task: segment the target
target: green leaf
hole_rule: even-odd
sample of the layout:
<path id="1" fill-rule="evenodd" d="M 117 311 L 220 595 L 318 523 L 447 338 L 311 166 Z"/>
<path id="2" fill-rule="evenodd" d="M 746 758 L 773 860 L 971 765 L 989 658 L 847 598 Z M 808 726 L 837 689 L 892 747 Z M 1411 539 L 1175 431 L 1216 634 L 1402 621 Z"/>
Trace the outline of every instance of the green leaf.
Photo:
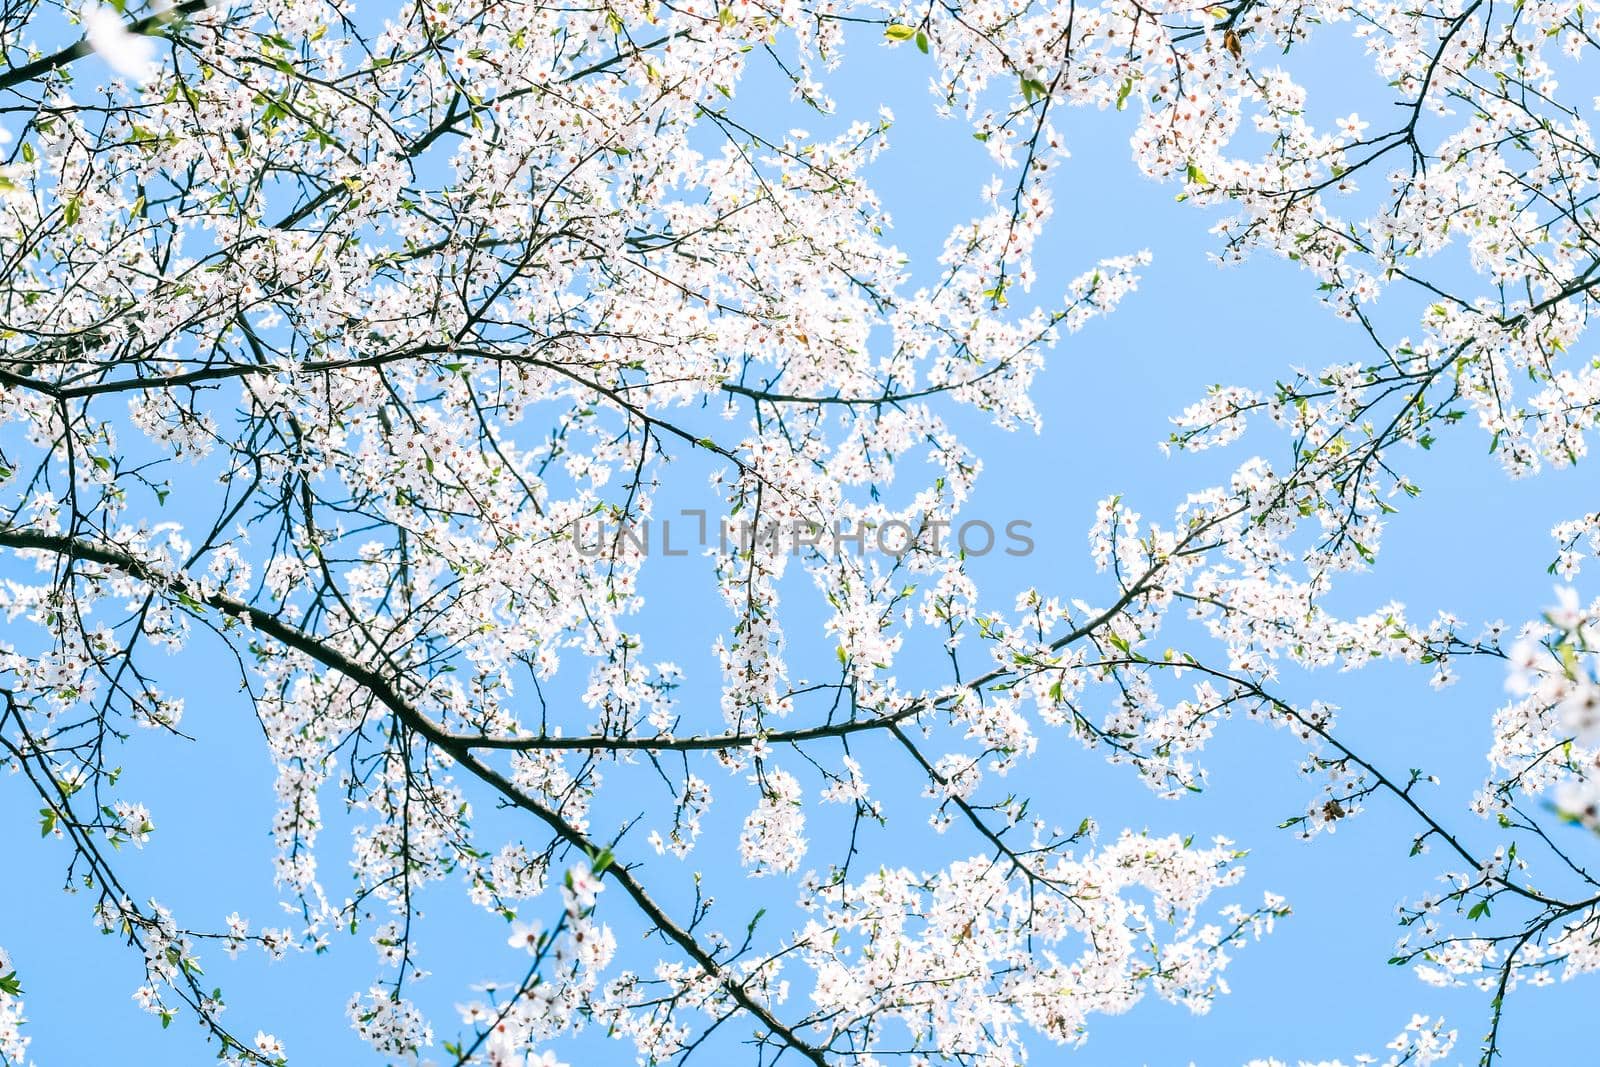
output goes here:
<path id="1" fill-rule="evenodd" d="M 924 54 L 929 54 L 930 50 L 929 39 L 925 31 L 919 29 L 916 34 L 915 38 L 915 42 L 919 50 Z"/>

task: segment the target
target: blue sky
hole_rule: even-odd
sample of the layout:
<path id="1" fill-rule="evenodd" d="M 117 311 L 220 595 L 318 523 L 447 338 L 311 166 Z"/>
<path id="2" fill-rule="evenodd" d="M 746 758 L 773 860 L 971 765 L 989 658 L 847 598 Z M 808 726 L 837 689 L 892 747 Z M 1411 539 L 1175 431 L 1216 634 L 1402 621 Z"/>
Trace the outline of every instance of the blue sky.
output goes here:
<path id="1" fill-rule="evenodd" d="M 994 555 L 974 564 L 988 605 L 1007 606 L 1024 585 L 1104 603 L 1109 583 L 1093 573 L 1085 538 L 1097 499 L 1119 491 L 1149 517 L 1167 516 L 1187 491 L 1210 484 L 1254 452 L 1281 455 L 1281 439 L 1256 431 L 1221 454 L 1167 458 L 1157 449 L 1172 416 L 1214 382 L 1265 386 L 1292 367 L 1367 358 L 1363 336 L 1318 305 L 1315 280 L 1283 262 L 1262 260 L 1223 270 L 1208 261 L 1214 216 L 1173 201 L 1174 189 L 1144 180 L 1127 157 L 1132 115 L 1073 111 L 1061 119 L 1075 157 L 1057 175 L 1056 213 L 1039 255 L 1037 297 L 1045 301 L 1098 259 L 1148 248 L 1155 256 L 1136 295 L 1057 347 L 1036 390 L 1045 430 L 1007 435 L 977 426 L 970 437 L 987 466 L 970 514 L 1030 520 L 1038 549 L 1024 560 Z M 1442 859 L 1406 856 L 1416 825 L 1383 798 L 1332 836 L 1304 844 L 1276 825 L 1299 811 L 1315 787 L 1296 776 L 1299 747 L 1286 735 L 1243 720 L 1226 725 L 1206 755 L 1213 785 L 1202 795 L 1166 802 L 1064 737 L 1049 736 L 1025 776 L 1041 808 L 1066 825 L 1091 815 L 1104 827 L 1228 836 L 1250 852 L 1242 898 L 1278 891 L 1296 910 L 1269 939 L 1244 949 L 1227 975 L 1233 990 L 1205 1019 L 1150 999 L 1125 1017 L 1092 1019 L 1089 1043 L 1077 1052 L 1036 1045 L 1037 1064 L 1222 1066 L 1269 1055 L 1292 1061 L 1375 1052 L 1417 1012 L 1446 1015 L 1463 1033 L 1458 1059 L 1471 1063 L 1489 1015 L 1486 994 L 1431 989 L 1386 961 L 1395 938 L 1394 905 L 1432 889 Z M 150 804 L 159 831 L 147 849 L 126 855 L 130 880 L 200 926 L 238 910 L 261 924 L 280 924 L 271 890 L 272 768 L 235 680 L 199 649 L 168 663 L 197 745 L 139 736 L 126 747 L 131 794 Z M 1399 598 L 1420 618 L 1446 608 L 1471 621 L 1531 618 L 1550 600 L 1551 524 L 1596 506 L 1592 466 L 1515 484 L 1502 476 L 1477 431 L 1461 427 L 1403 462 L 1425 492 L 1393 518 L 1376 572 L 1347 581 L 1336 602 L 1351 613 Z M 41 1065 L 115 1062 L 204 1064 L 212 1053 L 184 1021 L 166 1033 L 129 998 L 140 977 L 136 959 L 90 925 L 87 901 L 60 893 L 61 844 L 40 839 L 26 783 L 2 779 L 0 939 L 23 976 L 35 1056 Z M 1343 706 L 1343 737 L 1387 769 L 1421 767 L 1442 778 L 1432 805 L 1470 840 L 1491 839 L 1464 805 L 1485 774 L 1490 712 L 1503 700 L 1502 675 L 1492 664 L 1464 664 L 1457 686 L 1435 693 L 1424 671 L 1379 667 L 1354 675 L 1289 676 L 1284 688 L 1298 700 L 1319 696 Z M 918 264 L 930 262 L 950 225 L 977 213 L 976 190 L 992 168 L 963 125 L 932 116 L 925 60 L 909 47 L 887 50 L 860 44 L 834 85 L 842 123 L 890 102 L 898 121 L 875 179 L 898 224 L 894 237 Z M 296 956 L 278 964 L 208 952 L 209 971 L 228 994 L 231 1021 L 247 1035 L 264 1028 L 284 1039 L 294 1064 L 365 1062 L 342 1007 L 376 970 L 365 932 L 322 957 Z M 421 957 L 435 975 L 417 990 L 447 1038 L 469 982 L 514 976 L 522 962 L 504 943 L 504 924 L 464 908 L 454 883 L 426 898 Z M 674 659 L 690 673 L 684 701 L 715 698 L 710 642 L 723 619 L 703 560 L 654 560 L 642 622 L 650 659 Z M 1511 1064 L 1571 1062 L 1563 1031 L 1594 996 L 1581 982 L 1513 995 L 1504 1034 Z M 667 900 L 682 896 L 689 870 L 729 867 L 727 829 L 743 814 L 728 792 L 705 847 L 684 864 L 647 855 L 646 879 L 660 876 Z M 1379 95 L 1345 85 L 1342 56 L 1330 50 L 1306 81 L 1331 91 L 1324 115 L 1377 111 Z M 747 914 L 788 891 L 779 883 L 725 880 L 719 888 L 723 928 L 742 931 Z M 926 814 L 911 771 L 873 778 L 893 817 L 919 827 Z M 563 1050 L 574 1064 L 633 1062 L 632 1049 L 591 1036 Z M 323 870 L 336 896 L 344 857 L 337 818 L 324 839 Z M 602 897 L 601 917 L 632 930 L 626 903 L 614 892 Z M 780 112 L 769 87 L 751 86 L 741 106 Z M 1403 324 L 1416 308 L 1386 296 L 1382 313 Z M 901 845 L 915 865 L 922 836 L 910 833 Z M 797 115 L 791 122 L 822 134 L 829 123 Z M 649 949 L 625 948 L 621 959 L 648 964 Z M 719 1062 L 744 1062 L 730 1045 Z M 1573 839 L 1580 856 L 1598 845 Z M 935 867 L 956 852 L 921 859 Z"/>

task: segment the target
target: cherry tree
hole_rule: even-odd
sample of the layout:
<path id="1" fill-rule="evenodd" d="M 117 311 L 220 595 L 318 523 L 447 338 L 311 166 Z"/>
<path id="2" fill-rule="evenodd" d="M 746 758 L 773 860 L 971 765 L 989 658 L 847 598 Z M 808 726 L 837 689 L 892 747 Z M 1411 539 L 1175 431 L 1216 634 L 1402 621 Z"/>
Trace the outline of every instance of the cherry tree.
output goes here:
<path id="1" fill-rule="evenodd" d="M 749 1062 L 1013 1064 L 1153 995 L 1204 1013 L 1233 955 L 1290 911 L 1285 898 L 1244 887 L 1235 843 L 1096 826 L 1006 782 L 1056 732 L 1174 798 L 1204 787 L 1203 748 L 1226 719 L 1263 719 L 1302 741 L 1310 796 L 1289 824 L 1309 839 L 1381 802 L 1415 819 L 1414 849 L 1448 857 L 1445 888 L 1411 887 L 1394 959 L 1428 981 L 1484 988 L 1483 1062 L 1498 1061 L 1508 993 L 1600 966 L 1600 889 L 1566 820 L 1600 829 L 1600 607 L 1567 590 L 1524 625 L 1410 617 L 1395 603 L 1345 618 L 1327 604 L 1342 576 L 1378 567 L 1385 523 L 1404 520 L 1416 449 L 1488 450 L 1512 478 L 1578 463 L 1600 410 L 1600 372 L 1582 339 L 1600 278 L 1593 209 L 1600 173 L 1580 64 L 1600 44 L 1593 14 L 1573 2 L 934 3 L 404 4 L 372 13 L 321 0 L 5 7 L 0 234 L 0 545 L 5 551 L 0 750 L 9 795 L 31 790 L 86 911 L 144 962 L 138 1003 L 233 1064 L 284 1062 L 270 1019 L 234 1021 L 201 966 L 206 954 L 307 952 L 363 936 L 378 956 L 347 1012 L 377 1059 L 548 1064 L 550 1042 L 589 1026 L 622 1038 L 643 1063 L 692 1059 L 714 1032 L 738 1033 Z M 1213 217 L 1219 257 L 1276 256 L 1315 278 L 1327 313 L 1358 324 L 1368 344 L 1341 363 L 1213 389 L 1175 417 L 1172 452 L 1251 444 L 1227 480 L 1173 500 L 1104 499 L 1089 537 L 1097 588 L 978 589 L 958 529 L 983 466 L 963 430 L 981 420 L 1025 433 L 1049 416 L 1029 396 L 1047 354 L 1132 293 L 1152 257 L 1119 249 L 1065 280 L 1035 270 L 1073 107 L 1122 113 L 1137 167 Z M 123 876 L 119 851 L 160 835 L 121 742 L 144 730 L 187 759 L 181 672 L 194 659 L 226 662 L 240 685 L 226 712 L 253 720 L 276 773 L 275 882 L 288 922 L 179 915 Z M 1280 672 L 1403 661 L 1447 685 L 1470 656 L 1502 661 L 1512 698 L 1491 695 L 1494 770 L 1471 811 L 1435 810 L 1427 780 L 1349 746 L 1331 701 L 1292 699 Z M 979 215 L 951 227 L 936 263 L 908 264 L 871 174 L 894 129 L 875 101 L 834 100 L 836 72 L 881 48 L 925 53 L 934 108 L 993 160 Z M 495 995 L 434 1018 L 415 992 L 430 945 L 422 904 L 449 892 L 506 922 Z M 694 571 L 723 607 L 703 624 L 718 702 L 683 699 L 687 672 L 651 650 L 675 613 L 641 588 L 667 565 Z M 1303 55 L 1350 38 L 1397 107 L 1340 118 L 1296 79 Z M 662 559 L 637 533 L 688 501 L 715 530 L 687 561 Z M 0 956 L 0 1063 L 26 1063 L 22 966 Z M 1556 528 L 1553 569 L 1570 582 L 1600 543 L 1600 512 Z M 1448 1057 L 1457 1032 L 1420 1017 L 1394 1043 L 1393 1064 Z M 940 850 L 901 866 L 866 858 L 907 819 L 920 820 Z M 714 882 L 769 878 L 773 914 L 717 911 Z M 779 83 L 829 134 L 792 129 L 752 83 Z"/>

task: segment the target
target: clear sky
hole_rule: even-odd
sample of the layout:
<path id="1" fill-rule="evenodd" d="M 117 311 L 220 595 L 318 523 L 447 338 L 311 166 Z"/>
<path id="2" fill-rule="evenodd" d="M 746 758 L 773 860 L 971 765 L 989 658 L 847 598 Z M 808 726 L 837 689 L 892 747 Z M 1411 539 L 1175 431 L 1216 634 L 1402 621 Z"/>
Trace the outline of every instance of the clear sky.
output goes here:
<path id="1" fill-rule="evenodd" d="M 1024 560 L 992 556 L 975 565 L 986 604 L 1006 607 L 1024 585 L 1104 603 L 1109 584 L 1090 564 L 1086 538 L 1096 500 L 1119 491 L 1148 516 L 1167 516 L 1188 491 L 1211 484 L 1255 451 L 1281 455 L 1282 439 L 1257 430 L 1219 455 L 1164 457 L 1158 449 L 1172 416 L 1214 382 L 1266 386 L 1292 368 L 1368 358 L 1364 337 L 1317 304 L 1316 280 L 1277 260 L 1223 269 L 1208 260 L 1215 217 L 1174 201 L 1174 189 L 1144 180 L 1127 157 L 1131 115 L 1075 111 L 1061 119 L 1075 157 L 1057 176 L 1056 210 L 1040 255 L 1037 297 L 1046 301 L 1099 258 L 1149 249 L 1155 257 L 1134 297 L 1054 350 L 1035 393 L 1047 423 L 1039 435 L 974 427 L 971 438 L 987 466 L 970 514 L 1031 521 L 1037 550 Z M 1053 821 L 1199 835 L 1224 834 L 1251 851 L 1243 898 L 1278 891 L 1295 909 L 1272 936 L 1243 950 L 1226 976 L 1233 990 L 1203 1019 L 1150 998 L 1124 1017 L 1092 1019 L 1089 1043 L 1076 1052 L 1035 1044 L 1035 1064 L 1225 1066 L 1268 1055 L 1291 1061 L 1376 1053 L 1416 1013 L 1443 1014 L 1462 1031 L 1459 1060 L 1471 1063 L 1488 1018 L 1488 996 L 1473 990 L 1435 990 L 1386 962 L 1396 936 L 1395 905 L 1432 890 L 1442 859 L 1406 856 L 1416 825 L 1383 797 L 1332 836 L 1306 844 L 1276 825 L 1299 811 L 1315 787 L 1296 775 L 1298 747 L 1286 734 L 1242 720 L 1228 723 L 1206 754 L 1212 785 L 1204 794 L 1166 802 L 1063 736 L 1049 736 L 1024 777 Z M 1336 602 L 1351 614 L 1398 598 L 1419 618 L 1446 608 L 1471 621 L 1529 619 L 1550 601 L 1551 524 L 1596 507 L 1593 465 L 1516 484 L 1503 477 L 1475 429 L 1461 428 L 1403 461 L 1425 492 L 1392 519 L 1378 570 L 1345 583 Z M 126 857 L 132 881 L 195 922 L 217 925 L 234 909 L 262 924 L 281 923 L 271 891 L 272 770 L 251 713 L 219 659 L 192 652 L 170 663 L 196 745 L 134 737 L 123 761 L 159 826 L 151 845 Z M 136 959 L 91 926 L 88 901 L 60 893 L 63 845 L 39 838 L 34 800 L 22 780 L 0 780 L 0 939 L 23 976 L 34 1054 L 40 1064 L 204 1064 L 212 1052 L 183 1020 L 166 1033 L 129 998 L 141 979 Z M 1288 676 L 1284 689 L 1297 700 L 1317 696 L 1342 705 L 1345 737 L 1390 771 L 1419 767 L 1440 777 L 1436 805 L 1468 839 L 1489 839 L 1464 804 L 1485 776 L 1490 713 L 1505 698 L 1498 668 L 1466 663 L 1458 685 L 1435 693 L 1424 671 L 1382 667 L 1351 675 Z M 895 236 L 925 278 L 948 226 L 977 213 L 976 191 L 992 168 L 962 123 L 935 118 L 917 52 L 859 44 L 834 84 L 839 117 L 794 116 L 815 134 L 890 103 L 898 119 L 875 179 L 897 221 Z M 213 948 L 205 956 L 240 1031 L 274 1031 L 299 1065 L 369 1062 L 344 1016 L 344 1002 L 376 972 L 365 933 L 318 958 L 300 955 L 270 966 L 256 953 L 232 962 Z M 463 907 L 459 884 L 433 888 L 419 945 L 432 977 L 415 991 L 446 1038 L 472 981 L 513 978 L 525 959 L 505 945 L 505 926 Z M 675 659 L 689 675 L 683 701 L 716 700 L 710 643 L 722 621 L 704 560 L 654 560 L 645 589 L 652 600 L 640 622 L 650 659 Z M 1567 1031 L 1599 990 L 1578 983 L 1514 994 L 1504 1028 L 1510 1065 L 1568 1062 Z M 684 863 L 647 854 L 645 872 L 682 895 L 690 869 L 729 871 L 739 807 L 728 795 L 703 846 Z M 1346 56 L 1328 55 L 1311 82 L 1326 116 L 1378 104 L 1376 90 L 1344 85 Z M 741 931 L 750 912 L 785 895 L 783 882 L 722 879 L 718 912 L 726 929 Z M 873 784 L 896 820 L 920 828 L 927 813 L 911 770 L 899 785 L 880 774 Z M 555 1048 L 574 1064 L 632 1064 L 632 1048 L 592 1036 Z M 323 872 L 337 894 L 345 845 L 336 813 L 323 845 Z M 750 86 L 740 107 L 780 111 L 770 87 Z M 602 896 L 600 917 L 633 930 L 624 900 Z M 625 940 L 621 960 L 647 965 L 654 950 Z M 1401 323 L 1417 309 L 1396 297 L 1381 309 Z M 1579 855 L 1600 853 L 1600 845 L 1567 830 Z M 915 863 L 922 836 L 908 833 L 902 862 Z M 723 1046 L 713 1062 L 747 1063 L 736 1046 Z M 927 853 L 929 867 L 953 853 Z"/>

